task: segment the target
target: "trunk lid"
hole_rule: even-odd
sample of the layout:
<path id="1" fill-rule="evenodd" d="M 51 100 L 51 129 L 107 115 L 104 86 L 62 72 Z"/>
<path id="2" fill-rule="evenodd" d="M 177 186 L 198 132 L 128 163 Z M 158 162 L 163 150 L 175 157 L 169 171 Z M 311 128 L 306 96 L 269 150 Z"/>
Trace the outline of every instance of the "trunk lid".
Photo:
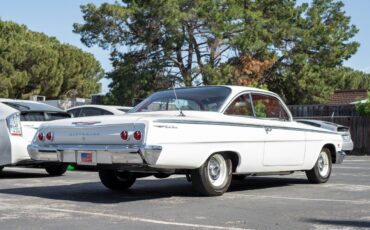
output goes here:
<path id="1" fill-rule="evenodd" d="M 45 139 L 45 143 L 56 144 L 96 145 L 101 144 L 113 145 L 118 144 L 137 144 L 142 142 L 145 138 L 146 129 L 151 121 L 159 119 L 193 119 L 197 116 L 197 119 L 207 119 L 201 117 L 209 117 L 210 112 L 185 112 L 190 116 L 183 117 L 179 117 L 177 111 L 168 111 L 164 112 L 152 112 L 134 113 L 122 115 L 102 116 L 75 118 L 64 120 L 59 120 L 50 122 L 43 124 L 39 131 L 45 135 L 49 132 L 52 132 L 53 140 L 49 142 Z M 134 131 L 140 131 L 142 135 L 142 140 L 138 141 L 133 138 Z M 127 131 L 129 135 L 128 140 L 122 140 L 121 135 L 122 131 Z M 214 112 L 210 114 L 218 114 Z"/>

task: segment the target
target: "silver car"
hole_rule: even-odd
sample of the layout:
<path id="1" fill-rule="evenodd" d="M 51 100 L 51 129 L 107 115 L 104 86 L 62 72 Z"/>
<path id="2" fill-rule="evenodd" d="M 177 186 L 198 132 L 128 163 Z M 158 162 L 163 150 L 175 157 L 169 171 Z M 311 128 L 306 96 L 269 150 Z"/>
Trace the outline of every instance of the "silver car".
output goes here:
<path id="1" fill-rule="evenodd" d="M 67 166 L 57 162 L 51 163 L 31 160 L 26 148 L 31 142 L 36 133 L 39 126 L 45 122 L 54 120 L 70 118 L 71 116 L 66 112 L 57 108 L 38 102 L 21 100 L 5 99 L 0 99 L 0 171 L 5 167 L 17 166 L 36 167 L 40 167 L 45 168 L 48 173 L 54 176 L 63 174 L 66 170 Z M 45 139 L 50 138 L 45 136 Z"/>
<path id="2" fill-rule="evenodd" d="M 351 152 L 353 150 L 354 146 L 353 142 L 351 138 L 350 129 L 349 127 L 334 123 L 325 121 L 308 119 L 294 119 L 298 122 L 329 130 L 337 132 L 342 136 L 343 141 L 343 145 L 342 150 L 346 152 L 347 154 Z"/>

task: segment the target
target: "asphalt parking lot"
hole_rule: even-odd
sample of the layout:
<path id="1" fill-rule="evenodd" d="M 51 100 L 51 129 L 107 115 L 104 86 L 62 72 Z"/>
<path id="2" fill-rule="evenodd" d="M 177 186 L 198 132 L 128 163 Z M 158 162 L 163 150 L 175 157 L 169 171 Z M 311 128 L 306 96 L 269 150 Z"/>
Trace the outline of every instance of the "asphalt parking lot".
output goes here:
<path id="1" fill-rule="evenodd" d="M 296 173 L 288 176 L 250 177 L 243 181 L 234 181 L 229 192 L 220 197 L 198 197 L 192 190 L 191 184 L 183 177 L 171 177 L 166 179 L 144 178 L 138 180 L 128 193 L 111 192 L 101 185 L 96 172 L 72 171 L 61 177 L 48 177 L 44 171 L 39 169 L 5 168 L 0 175 L 0 229 L 145 229 L 333 229 L 349 229 L 370 228 L 370 157 L 348 157 L 342 165 L 334 165 L 333 173 L 330 181 L 326 184 L 314 185 L 308 183 L 303 173 Z"/>

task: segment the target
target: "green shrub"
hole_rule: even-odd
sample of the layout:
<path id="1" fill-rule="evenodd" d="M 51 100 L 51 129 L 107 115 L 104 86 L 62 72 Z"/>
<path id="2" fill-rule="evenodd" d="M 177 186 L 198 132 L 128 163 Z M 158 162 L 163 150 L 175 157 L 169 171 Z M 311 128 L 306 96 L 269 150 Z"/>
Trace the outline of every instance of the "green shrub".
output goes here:
<path id="1" fill-rule="evenodd" d="M 361 116 L 370 116 L 370 92 L 368 92 L 368 98 L 366 102 L 358 103 L 356 105 L 356 109 L 357 113 Z"/>

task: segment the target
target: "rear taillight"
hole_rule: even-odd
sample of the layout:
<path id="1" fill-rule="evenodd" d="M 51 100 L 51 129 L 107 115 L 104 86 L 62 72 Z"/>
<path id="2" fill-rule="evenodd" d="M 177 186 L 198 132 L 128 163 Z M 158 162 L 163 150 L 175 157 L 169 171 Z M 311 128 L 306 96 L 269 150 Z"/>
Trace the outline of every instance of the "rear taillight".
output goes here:
<path id="1" fill-rule="evenodd" d="M 141 140 L 142 136 L 142 135 L 141 131 L 135 131 L 133 137 L 134 135 L 134 139 L 138 141 Z"/>
<path id="2" fill-rule="evenodd" d="M 13 136 L 22 136 L 22 130 L 20 118 L 20 114 L 18 113 L 17 113 L 10 115 L 7 119 L 7 126 L 8 124 L 9 133 Z"/>
<path id="3" fill-rule="evenodd" d="M 39 141 L 44 141 L 44 134 L 41 132 L 39 132 L 37 136 Z"/>
<path id="4" fill-rule="evenodd" d="M 120 135 L 122 140 L 128 140 L 128 132 L 126 131 L 122 131 Z"/>
<path id="5" fill-rule="evenodd" d="M 53 139 L 53 133 L 52 132 L 48 132 L 45 137 L 47 137 L 45 138 L 49 141 L 52 141 Z"/>

